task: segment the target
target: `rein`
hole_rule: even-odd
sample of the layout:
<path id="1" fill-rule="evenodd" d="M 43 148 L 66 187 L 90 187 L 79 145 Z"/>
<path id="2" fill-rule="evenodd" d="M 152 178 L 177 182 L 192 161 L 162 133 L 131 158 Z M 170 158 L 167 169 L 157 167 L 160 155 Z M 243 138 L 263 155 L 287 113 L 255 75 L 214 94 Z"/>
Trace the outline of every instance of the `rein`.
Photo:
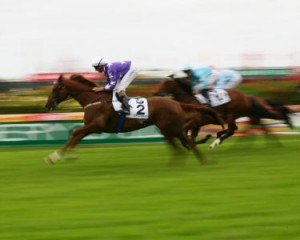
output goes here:
<path id="1" fill-rule="evenodd" d="M 96 105 L 101 104 L 104 102 L 102 101 L 98 101 L 100 102 L 96 102 L 88 104 L 84 107 L 84 111 L 85 110 L 90 107 Z"/>
<path id="2" fill-rule="evenodd" d="M 75 95 L 73 96 L 69 95 L 68 95 L 66 99 L 61 102 L 63 102 L 74 99 L 74 97 L 75 96 L 77 96 L 85 92 L 94 92 L 92 91 L 77 91 L 79 92 L 72 95 Z"/>
<path id="3" fill-rule="evenodd" d="M 92 106 L 104 103 L 108 103 L 113 101 L 100 101 L 102 100 L 88 104 L 84 107 L 84 110 Z"/>
<path id="4" fill-rule="evenodd" d="M 102 92 L 98 92 L 98 93 L 92 90 L 78 91 L 75 90 L 72 94 L 72 95 L 69 94 L 63 102 L 66 101 L 73 99 L 77 97 L 81 94 L 89 92 L 96 93 L 98 94 L 98 97 L 93 101 L 95 102 L 90 103 L 83 107 L 84 110 L 92 106 L 104 103 L 108 103 L 113 101 L 112 100 L 108 101 L 106 100 L 102 100 Z M 54 84 L 61 86 L 65 86 L 64 85 L 62 81 L 60 82 L 55 82 Z"/>
<path id="5" fill-rule="evenodd" d="M 99 97 L 95 102 L 87 104 L 88 105 L 84 106 L 83 110 L 84 108 L 84 110 L 92 106 L 104 103 L 108 103 L 113 101 L 112 100 L 110 101 L 105 100 L 101 100 L 101 95 L 99 92 Z M 91 92 L 95 93 L 95 92 L 91 90 L 89 91 L 78 91 L 78 92 L 73 94 L 73 96 L 69 95 L 63 102 L 73 99 L 74 99 L 74 97 L 79 95 L 85 92 Z"/>

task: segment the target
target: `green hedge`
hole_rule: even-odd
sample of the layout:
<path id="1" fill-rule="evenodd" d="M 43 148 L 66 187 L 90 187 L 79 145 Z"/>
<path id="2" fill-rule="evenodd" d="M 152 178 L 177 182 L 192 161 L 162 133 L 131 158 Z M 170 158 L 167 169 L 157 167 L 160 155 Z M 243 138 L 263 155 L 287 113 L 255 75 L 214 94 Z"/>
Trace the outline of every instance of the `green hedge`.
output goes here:
<path id="1" fill-rule="evenodd" d="M 40 89 L 0 93 L 0 102 L 1 106 L 0 110 L 0 114 L 10 114 L 33 113 L 45 113 L 46 109 L 44 108 L 48 95 L 51 91 L 52 86 L 38 88 Z M 300 94 L 297 88 L 297 81 L 281 81 L 270 79 L 259 79 L 261 80 L 247 81 L 241 84 L 238 88 L 245 93 L 263 97 L 267 99 L 276 99 L 288 104 L 300 104 Z M 157 83 L 153 84 L 138 84 L 129 86 L 128 91 L 128 96 L 141 96 L 150 97 L 157 86 Z M 78 112 L 83 111 L 81 107 L 75 100 L 70 100 L 59 105 L 55 112 Z"/>

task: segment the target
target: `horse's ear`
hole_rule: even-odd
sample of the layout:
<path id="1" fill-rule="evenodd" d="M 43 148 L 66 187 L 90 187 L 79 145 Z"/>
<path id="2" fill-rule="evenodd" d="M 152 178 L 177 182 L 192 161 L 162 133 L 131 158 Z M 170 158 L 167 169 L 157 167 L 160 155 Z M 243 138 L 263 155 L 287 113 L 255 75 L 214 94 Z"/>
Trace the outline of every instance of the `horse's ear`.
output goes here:
<path id="1" fill-rule="evenodd" d="M 63 80 L 63 74 L 60 74 L 60 75 L 57 81 L 60 82 L 64 81 Z"/>
<path id="2" fill-rule="evenodd" d="M 183 71 L 177 71 L 177 72 L 173 74 L 173 78 L 178 79 L 183 79 L 188 77 L 188 75 Z"/>
<path id="3" fill-rule="evenodd" d="M 72 74 L 70 77 L 70 79 L 76 80 L 77 79 L 83 77 L 81 75 L 77 74 Z"/>
<path id="4" fill-rule="evenodd" d="M 57 80 L 54 81 L 54 85 L 62 84 L 63 80 L 63 74 L 60 74 Z"/>
<path id="5" fill-rule="evenodd" d="M 168 78 L 174 79 L 174 74 L 171 74 L 166 77 Z"/>

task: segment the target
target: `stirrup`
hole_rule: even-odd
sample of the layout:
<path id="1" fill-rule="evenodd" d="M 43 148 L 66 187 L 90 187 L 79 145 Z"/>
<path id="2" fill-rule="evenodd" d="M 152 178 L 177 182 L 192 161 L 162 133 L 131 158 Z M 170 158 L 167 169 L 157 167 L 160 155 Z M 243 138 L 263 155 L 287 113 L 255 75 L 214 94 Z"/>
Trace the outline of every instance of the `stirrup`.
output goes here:
<path id="1" fill-rule="evenodd" d="M 130 111 L 126 109 L 122 109 L 122 113 L 126 114 L 130 114 Z"/>
<path id="2" fill-rule="evenodd" d="M 130 114 L 130 110 L 126 108 L 125 109 L 122 105 L 122 108 L 120 112 L 121 113 L 126 114 Z"/>
<path id="3" fill-rule="evenodd" d="M 122 99 L 122 106 L 123 112 L 128 112 L 129 114 L 130 110 L 131 106 L 130 107 L 129 102 L 130 98 L 128 96 L 124 96 Z"/>
<path id="4" fill-rule="evenodd" d="M 128 102 L 124 103 L 126 100 L 123 99 L 122 104 L 122 111 L 125 113 L 130 113 L 130 107 L 131 107 Z"/>

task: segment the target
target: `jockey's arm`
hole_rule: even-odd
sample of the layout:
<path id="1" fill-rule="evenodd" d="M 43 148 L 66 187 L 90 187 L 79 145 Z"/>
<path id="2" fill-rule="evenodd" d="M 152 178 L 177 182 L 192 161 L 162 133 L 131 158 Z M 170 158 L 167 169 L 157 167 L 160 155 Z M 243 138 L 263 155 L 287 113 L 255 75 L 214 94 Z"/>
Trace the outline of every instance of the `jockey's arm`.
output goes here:
<path id="1" fill-rule="evenodd" d="M 192 89 L 192 91 L 194 95 L 200 93 L 200 92 L 202 88 L 202 83 L 197 83 L 199 84 L 194 85 Z"/>
<path id="2" fill-rule="evenodd" d="M 117 78 L 117 74 L 113 73 L 115 72 L 109 71 L 107 75 L 107 84 L 103 87 L 94 87 L 92 90 L 96 92 L 108 91 L 112 91 L 116 86 L 118 80 Z"/>
<path id="3" fill-rule="evenodd" d="M 116 71 L 109 71 L 107 75 L 108 75 L 107 78 L 107 83 L 104 88 L 105 88 L 105 90 L 111 91 L 115 89 L 116 86 L 119 79 L 118 80 L 118 75 Z"/>
<path id="4" fill-rule="evenodd" d="M 207 84 L 208 82 L 207 87 L 207 89 L 213 89 L 215 84 L 218 79 L 219 75 L 217 71 L 213 70 L 211 75 L 207 78 Z"/>

